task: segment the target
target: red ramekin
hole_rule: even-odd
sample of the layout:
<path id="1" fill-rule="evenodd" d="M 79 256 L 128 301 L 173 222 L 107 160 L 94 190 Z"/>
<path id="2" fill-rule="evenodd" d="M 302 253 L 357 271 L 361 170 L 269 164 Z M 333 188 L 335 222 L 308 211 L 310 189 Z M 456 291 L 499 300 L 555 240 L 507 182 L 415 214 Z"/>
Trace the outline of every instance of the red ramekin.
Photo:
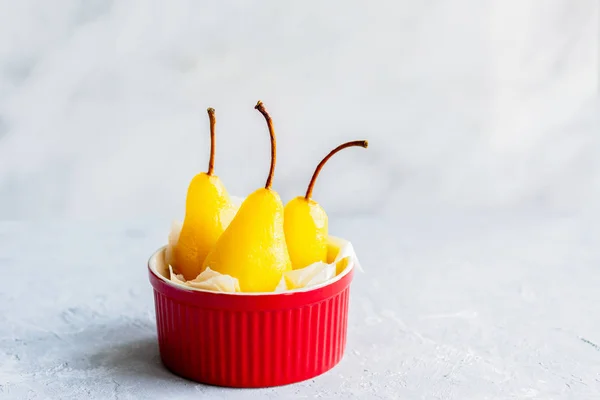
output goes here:
<path id="1" fill-rule="evenodd" d="M 352 280 L 354 270 L 352 262 L 331 281 L 313 287 L 278 293 L 223 293 L 194 289 L 188 289 L 167 280 L 168 268 L 164 258 L 166 246 L 154 252 L 148 263 L 150 281 L 154 289 L 154 295 L 159 347 L 161 358 L 164 365 L 175 374 L 201 383 L 232 387 L 265 387 L 283 385 L 310 379 L 329 370 L 337 364 L 343 356 L 346 342 L 350 284 Z"/>

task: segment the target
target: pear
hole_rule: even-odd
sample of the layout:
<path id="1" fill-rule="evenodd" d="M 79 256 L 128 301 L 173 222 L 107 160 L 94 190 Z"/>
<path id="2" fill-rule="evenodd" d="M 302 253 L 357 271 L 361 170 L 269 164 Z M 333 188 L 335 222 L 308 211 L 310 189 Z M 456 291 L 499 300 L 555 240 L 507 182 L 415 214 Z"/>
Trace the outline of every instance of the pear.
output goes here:
<path id="1" fill-rule="evenodd" d="M 186 280 L 194 279 L 203 270 L 202 265 L 207 255 L 215 245 L 218 239 L 230 223 L 236 212 L 236 208 L 232 203 L 230 196 L 218 176 L 214 175 L 215 137 L 215 127 L 216 121 L 214 108 L 207 108 L 208 116 L 209 114 L 211 143 L 209 164 L 207 173 L 200 173 L 194 176 L 190 183 L 187 191 L 185 217 L 179 238 L 173 250 L 173 266 L 176 271 L 184 276 Z"/>
<path id="2" fill-rule="evenodd" d="M 353 141 L 342 144 L 330 152 L 317 166 L 308 186 L 305 196 L 299 196 L 289 201 L 284 208 L 284 228 L 288 249 L 292 263 L 293 269 L 303 268 L 316 262 L 326 262 L 328 251 L 328 217 L 324 209 L 315 201 L 311 197 L 316 180 L 325 163 L 336 153 L 348 147 L 358 146 L 368 148 L 368 141 Z"/>
<path id="3" fill-rule="evenodd" d="M 242 292 L 269 292 L 274 291 L 282 276 L 283 272 L 291 270 L 291 263 L 287 248 L 284 232 L 284 207 L 278 194 L 272 188 L 276 159 L 276 138 L 271 118 L 260 100 L 255 107 L 264 117 L 268 126 L 271 142 L 271 162 L 269 174 L 264 188 L 259 188 L 248 196 L 243 202 L 234 218 L 218 240 L 215 246 L 206 258 L 203 268 L 209 267 L 214 270 L 237 278 Z"/>

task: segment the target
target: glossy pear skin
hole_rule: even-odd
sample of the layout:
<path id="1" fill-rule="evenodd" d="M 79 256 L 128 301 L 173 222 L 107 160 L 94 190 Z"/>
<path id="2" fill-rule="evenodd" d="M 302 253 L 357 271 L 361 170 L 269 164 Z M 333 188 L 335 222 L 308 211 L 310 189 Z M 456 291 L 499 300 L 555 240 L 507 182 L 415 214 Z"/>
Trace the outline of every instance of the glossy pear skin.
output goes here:
<path id="1" fill-rule="evenodd" d="M 245 199 L 231 223 L 218 240 L 216 245 L 204 261 L 203 269 L 208 267 L 223 274 L 227 274 L 237 278 L 242 292 L 269 292 L 274 290 L 282 277 L 282 273 L 291 269 L 291 263 L 286 244 L 283 224 L 284 216 L 284 207 L 278 194 L 273 190 L 262 188 L 252 193 Z"/>
<path id="2" fill-rule="evenodd" d="M 215 245 L 218 239 L 229 225 L 236 213 L 236 208 L 232 203 L 229 195 L 221 181 L 217 176 L 199 172 L 191 181 L 187 192 L 185 217 L 179 239 L 173 253 L 175 269 L 188 280 L 194 279 L 203 270 L 202 266 L 206 257 Z"/>
<path id="3" fill-rule="evenodd" d="M 316 202 L 311 199 L 307 199 L 302 196 L 298 196 L 287 203 L 284 209 L 284 228 L 288 249 L 292 263 L 293 269 L 303 268 L 315 262 L 327 262 L 328 217 L 324 209 Z"/>

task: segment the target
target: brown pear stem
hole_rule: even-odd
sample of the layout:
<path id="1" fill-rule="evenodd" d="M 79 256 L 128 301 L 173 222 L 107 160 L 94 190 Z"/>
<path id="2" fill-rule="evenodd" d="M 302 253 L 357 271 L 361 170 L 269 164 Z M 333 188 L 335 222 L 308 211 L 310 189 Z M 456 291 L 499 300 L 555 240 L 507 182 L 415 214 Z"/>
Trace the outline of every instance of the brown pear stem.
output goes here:
<path id="1" fill-rule="evenodd" d="M 207 111 L 209 116 L 210 124 L 210 136 L 211 142 L 210 153 L 209 164 L 207 174 L 210 176 L 212 176 L 214 172 L 214 162 L 216 146 L 215 131 L 216 120 L 215 116 L 215 112 L 214 108 L 208 108 Z"/>
<path id="2" fill-rule="evenodd" d="M 264 117 L 267 123 L 270 135 L 271 145 L 271 161 L 269 174 L 265 186 L 266 189 L 271 189 L 272 185 L 272 181 L 274 176 L 274 172 L 276 163 L 276 139 L 272 121 L 270 116 L 264 107 L 263 103 L 259 100 L 254 108 L 260 112 Z"/>
<path id="3" fill-rule="evenodd" d="M 353 141 L 342 144 L 337 147 L 330 152 L 318 165 L 315 170 L 311 179 L 305 195 L 305 200 L 310 200 L 315 183 L 318 176 L 321 170 L 326 163 L 333 155 L 342 150 L 349 147 L 358 146 L 365 148 L 369 147 L 368 146 L 368 141 L 364 140 L 357 141 Z"/>

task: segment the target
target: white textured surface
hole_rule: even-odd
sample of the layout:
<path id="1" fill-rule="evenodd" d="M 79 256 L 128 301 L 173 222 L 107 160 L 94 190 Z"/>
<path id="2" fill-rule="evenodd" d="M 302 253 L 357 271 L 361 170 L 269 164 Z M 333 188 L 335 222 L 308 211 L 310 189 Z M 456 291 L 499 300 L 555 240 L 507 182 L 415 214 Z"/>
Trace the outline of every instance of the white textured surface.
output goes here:
<path id="1" fill-rule="evenodd" d="M 171 219 L 181 218 L 186 186 L 193 174 L 206 167 L 208 137 L 205 107 L 216 107 L 218 122 L 216 170 L 232 193 L 243 196 L 263 183 L 268 166 L 268 137 L 264 122 L 252 107 L 260 97 L 275 119 L 280 153 L 274 186 L 286 200 L 303 191 L 317 161 L 331 148 L 345 140 L 369 138 L 369 150 L 348 150 L 326 166 L 314 195 L 330 214 L 332 233 L 351 240 L 367 273 L 357 275 L 353 287 L 348 348 L 343 362 L 328 374 L 296 386 L 248 392 L 258 397 L 387 398 L 430 399 L 597 398 L 600 391 L 600 231 L 600 119 L 598 99 L 599 9 L 598 0 L 488 0 L 364 2 L 350 1 L 280 3 L 170 1 L 161 7 L 143 1 L 0 1 L 0 221 L 0 233 L 0 399 L 85 398 L 246 398 L 249 393 L 201 386 L 174 377 L 160 366 L 156 346 L 152 298 L 144 264 L 152 250 L 165 243 Z"/>
<path id="2" fill-rule="evenodd" d="M 389 221 L 376 217 L 335 220 L 333 227 L 353 238 L 366 272 L 357 274 L 352 287 L 347 352 L 341 363 L 323 376 L 297 385 L 248 392 L 203 386 L 177 378 L 163 368 L 158 357 L 152 295 L 144 264 L 150 252 L 164 242 L 165 232 L 152 223 L 115 225 L 7 223 L 0 225 L 0 263 L 7 272 L 0 284 L 0 398 L 112 398 L 127 399 L 196 398 L 203 393 L 208 398 L 246 399 L 249 393 L 264 399 L 285 396 L 336 398 L 425 398 L 458 399 L 559 398 L 592 399 L 600 393 L 600 327 L 598 223 L 568 216 L 498 215 L 475 216 L 403 215 Z"/>

